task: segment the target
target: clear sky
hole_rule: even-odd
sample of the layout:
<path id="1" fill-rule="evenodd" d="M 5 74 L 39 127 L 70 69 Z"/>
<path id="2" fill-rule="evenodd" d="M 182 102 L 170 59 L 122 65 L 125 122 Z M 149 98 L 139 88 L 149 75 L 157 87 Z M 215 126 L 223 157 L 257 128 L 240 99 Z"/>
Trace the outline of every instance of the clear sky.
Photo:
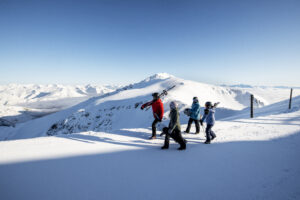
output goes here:
<path id="1" fill-rule="evenodd" d="M 39 0 L 34 1 L 28 0 L 0 0 L 0 83 L 49 83 L 82 84 L 88 83 L 99 84 L 124 84 L 139 81 L 155 73 L 164 72 L 186 79 L 215 84 L 239 84 L 300 86 L 300 0 L 238 0 L 234 1 L 218 0 L 92 0 L 71 1 Z"/>

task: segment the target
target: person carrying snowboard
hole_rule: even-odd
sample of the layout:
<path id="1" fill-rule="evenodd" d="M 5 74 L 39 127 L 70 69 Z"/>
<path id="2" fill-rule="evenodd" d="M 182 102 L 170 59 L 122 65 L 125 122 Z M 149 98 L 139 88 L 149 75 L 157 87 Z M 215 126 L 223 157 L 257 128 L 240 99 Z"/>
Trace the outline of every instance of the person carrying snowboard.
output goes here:
<path id="1" fill-rule="evenodd" d="M 163 104 L 160 98 L 158 93 L 153 93 L 152 96 L 153 96 L 153 100 L 142 105 L 141 108 L 142 110 L 147 107 L 150 106 L 152 106 L 153 116 L 154 116 L 154 120 L 152 124 L 152 136 L 148 139 L 155 139 L 156 137 L 156 125 L 157 123 L 162 121 L 164 112 Z"/>
<path id="2" fill-rule="evenodd" d="M 211 102 L 206 102 L 205 105 L 204 115 L 203 116 L 201 120 L 200 119 L 200 124 L 203 125 L 203 121 L 206 120 L 206 124 L 207 124 L 205 132 L 206 132 L 206 139 L 205 144 L 210 144 L 213 139 L 216 138 L 216 134 L 212 131 L 212 127 L 214 126 L 215 122 L 215 110 L 216 106 L 220 103 L 215 103 L 213 106 Z"/>
<path id="3" fill-rule="evenodd" d="M 176 102 L 172 101 L 170 104 L 170 119 L 169 126 L 164 128 L 162 133 L 161 136 L 165 134 L 166 135 L 165 138 L 164 146 L 161 147 L 161 149 L 168 149 L 169 147 L 169 141 L 170 137 L 174 139 L 176 142 L 180 144 L 180 148 L 179 146 L 178 150 L 185 150 L 186 148 L 186 140 L 182 137 L 181 132 L 180 122 L 179 117 L 179 113 L 178 111 Z"/>
<path id="4" fill-rule="evenodd" d="M 188 123 L 188 125 L 186 129 L 185 133 L 189 133 L 190 131 L 191 126 L 194 121 L 196 128 L 196 133 L 194 134 L 199 134 L 200 130 L 200 123 L 199 125 L 200 117 L 200 105 L 197 97 L 194 97 L 193 99 L 193 103 L 191 108 L 190 111 L 190 117 Z"/>

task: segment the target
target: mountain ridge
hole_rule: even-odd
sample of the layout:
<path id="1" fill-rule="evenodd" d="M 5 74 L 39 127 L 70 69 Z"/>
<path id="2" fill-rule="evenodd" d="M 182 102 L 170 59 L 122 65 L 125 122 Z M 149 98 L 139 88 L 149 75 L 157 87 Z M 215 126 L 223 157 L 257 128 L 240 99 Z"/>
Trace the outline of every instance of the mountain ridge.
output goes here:
<path id="1" fill-rule="evenodd" d="M 175 85 L 177 86 L 170 91 L 168 95 L 162 99 L 165 109 L 165 113 L 164 122 L 168 123 L 169 103 L 172 101 L 177 101 L 181 115 L 181 121 L 185 124 L 188 118 L 181 113 L 185 108 L 190 107 L 194 96 L 198 96 L 201 106 L 207 101 L 221 102 L 219 109 L 220 112 L 217 112 L 217 117 L 227 117 L 237 113 L 237 111 L 244 109 L 249 106 L 249 97 L 251 93 L 245 90 L 232 89 L 178 78 L 164 73 L 162 74 L 156 74 L 136 83 L 130 84 L 111 92 L 98 96 L 93 97 L 83 102 L 65 110 L 23 124 L 15 128 L 6 139 L 18 139 L 50 135 L 77 133 L 84 131 L 104 131 L 108 132 L 118 129 L 145 127 L 149 127 L 153 119 L 151 110 L 146 111 L 141 111 L 139 108 L 141 104 L 151 100 L 151 94 L 154 92 L 161 92 L 165 89 Z M 266 105 L 266 100 L 256 94 L 256 106 L 259 107 Z"/>

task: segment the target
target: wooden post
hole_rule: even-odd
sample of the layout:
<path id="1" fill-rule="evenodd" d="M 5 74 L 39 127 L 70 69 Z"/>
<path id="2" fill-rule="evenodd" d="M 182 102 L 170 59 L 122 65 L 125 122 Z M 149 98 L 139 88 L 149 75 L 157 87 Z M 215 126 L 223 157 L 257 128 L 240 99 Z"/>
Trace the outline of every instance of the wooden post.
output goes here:
<path id="1" fill-rule="evenodd" d="M 253 118 L 253 105 L 254 97 L 251 93 L 250 100 L 250 110 L 251 108 L 250 113 L 250 117 Z"/>
<path id="2" fill-rule="evenodd" d="M 291 109 L 292 101 L 292 95 L 293 89 L 291 87 L 290 94 L 290 98 L 289 105 L 289 109 Z"/>

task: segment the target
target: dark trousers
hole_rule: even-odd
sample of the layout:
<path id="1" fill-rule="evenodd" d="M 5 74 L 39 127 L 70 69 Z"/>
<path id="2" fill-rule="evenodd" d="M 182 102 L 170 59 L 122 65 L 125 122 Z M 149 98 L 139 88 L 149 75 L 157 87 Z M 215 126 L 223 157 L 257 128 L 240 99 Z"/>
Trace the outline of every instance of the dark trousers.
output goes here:
<path id="1" fill-rule="evenodd" d="M 173 130 L 174 131 L 170 134 L 168 134 L 168 128 L 164 130 L 165 136 L 166 134 L 165 139 L 164 146 L 168 148 L 169 147 L 169 143 L 170 137 L 174 139 L 175 142 L 179 143 L 181 147 L 185 148 L 186 146 L 186 140 L 182 137 L 181 132 L 181 131 L 177 129 Z"/>
<path id="2" fill-rule="evenodd" d="M 206 128 L 206 141 L 211 141 L 212 137 L 213 138 L 217 136 L 215 134 L 212 130 L 213 125 L 207 125 Z"/>
<path id="3" fill-rule="evenodd" d="M 155 119 L 152 124 L 152 137 L 156 136 L 156 125 L 159 121 L 159 120 L 155 118 Z"/>
<path id="4" fill-rule="evenodd" d="M 188 134 L 190 131 L 190 129 L 193 122 L 195 123 L 196 129 L 196 133 L 199 133 L 200 131 L 200 125 L 199 120 L 194 120 L 196 119 L 189 118 L 188 125 L 186 131 Z"/>

